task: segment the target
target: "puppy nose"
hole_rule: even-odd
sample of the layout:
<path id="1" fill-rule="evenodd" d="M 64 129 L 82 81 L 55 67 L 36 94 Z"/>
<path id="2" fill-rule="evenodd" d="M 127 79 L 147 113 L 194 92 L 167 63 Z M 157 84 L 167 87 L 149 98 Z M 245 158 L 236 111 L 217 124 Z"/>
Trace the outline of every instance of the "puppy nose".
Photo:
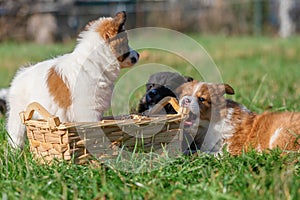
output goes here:
<path id="1" fill-rule="evenodd" d="M 146 100 L 148 103 L 152 103 L 150 102 L 154 101 L 155 97 L 158 93 L 159 92 L 155 89 L 153 89 L 149 91 L 146 96 Z"/>
<path id="2" fill-rule="evenodd" d="M 148 95 L 151 97 L 155 96 L 156 94 L 157 96 L 158 91 L 155 89 L 151 89 L 153 90 L 149 91 Z"/>
<path id="3" fill-rule="evenodd" d="M 131 57 L 131 63 L 135 64 L 137 62 L 137 58 L 135 57 Z"/>
<path id="4" fill-rule="evenodd" d="M 189 107 L 190 103 L 191 103 L 191 99 L 187 97 L 184 97 L 181 101 L 181 107 Z"/>
<path id="5" fill-rule="evenodd" d="M 139 55 L 140 57 L 139 53 L 133 50 L 132 50 L 130 54 L 134 53 L 132 54 L 134 55 L 130 57 L 130 60 L 132 64 L 138 63 L 137 62 L 139 59 Z"/>

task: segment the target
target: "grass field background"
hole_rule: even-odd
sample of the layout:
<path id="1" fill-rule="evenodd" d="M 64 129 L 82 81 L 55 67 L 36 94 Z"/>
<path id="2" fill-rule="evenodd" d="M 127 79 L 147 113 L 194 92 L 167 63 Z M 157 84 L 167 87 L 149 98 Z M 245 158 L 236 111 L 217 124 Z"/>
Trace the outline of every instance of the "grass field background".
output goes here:
<path id="1" fill-rule="evenodd" d="M 280 151 L 275 150 L 268 154 L 259 154 L 251 152 L 235 157 L 225 154 L 221 159 L 202 154 L 191 157 L 181 156 L 169 163 L 149 172 L 143 169 L 138 169 L 135 173 L 120 171 L 112 166 L 102 165 L 80 165 L 58 162 L 52 165 L 39 165 L 32 158 L 27 147 L 22 151 L 13 151 L 8 147 L 3 117 L 0 123 L 0 190 L 3 199 L 106 199 L 247 199 L 300 199 L 300 158 L 298 153 L 280 156 Z M 269 38 L 209 36 L 190 35 L 201 44 L 212 58 L 220 71 L 224 82 L 228 83 L 235 89 L 236 95 L 229 97 L 242 103 L 256 112 L 262 112 L 267 109 L 275 111 L 300 111 L 300 56 L 300 36 L 287 39 Z M 7 87 L 16 71 L 20 66 L 50 58 L 71 51 L 75 43 L 41 46 L 29 43 L 22 43 L 6 42 L 0 44 L 0 87 Z M 186 75 L 195 75 L 185 61 L 165 53 L 153 51 L 147 59 L 141 61 L 141 63 L 162 62 Z M 135 108 L 144 88 L 140 88 L 131 98 L 131 106 Z"/>

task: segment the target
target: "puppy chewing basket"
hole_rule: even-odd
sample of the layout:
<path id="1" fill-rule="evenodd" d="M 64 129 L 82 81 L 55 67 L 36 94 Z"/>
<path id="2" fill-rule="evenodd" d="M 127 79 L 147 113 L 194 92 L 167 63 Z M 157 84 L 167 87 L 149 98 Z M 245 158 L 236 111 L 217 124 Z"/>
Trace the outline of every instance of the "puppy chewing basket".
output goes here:
<path id="1" fill-rule="evenodd" d="M 185 118 L 184 109 L 179 107 L 176 99 L 170 97 L 166 97 L 152 109 L 148 116 L 136 115 L 127 115 L 115 117 L 104 117 L 100 122 L 60 122 L 59 118 L 50 114 L 46 109 L 36 102 L 30 104 L 25 111 L 20 113 L 21 120 L 26 126 L 30 146 L 30 150 L 34 157 L 44 162 L 48 162 L 54 159 L 63 160 L 71 160 L 77 163 L 84 163 L 93 157 L 101 161 L 110 158 L 118 156 L 120 152 L 124 151 L 135 152 L 141 151 L 146 152 L 154 152 L 158 154 L 163 154 L 166 152 L 178 153 L 182 152 L 183 131 L 181 122 Z M 154 114 L 161 110 L 169 102 L 179 114 L 173 114 L 164 115 Z M 33 115 L 36 111 L 43 119 L 33 119 Z"/>

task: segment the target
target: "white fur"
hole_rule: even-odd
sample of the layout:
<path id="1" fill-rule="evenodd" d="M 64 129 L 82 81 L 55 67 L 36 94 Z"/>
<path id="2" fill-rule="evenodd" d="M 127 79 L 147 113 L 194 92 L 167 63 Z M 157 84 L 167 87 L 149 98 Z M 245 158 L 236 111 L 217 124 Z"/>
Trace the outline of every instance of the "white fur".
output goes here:
<path id="1" fill-rule="evenodd" d="M 282 128 L 277 128 L 271 137 L 269 144 L 269 148 L 271 149 L 275 147 L 273 145 L 274 143 L 276 141 L 280 134 L 282 130 Z"/>
<path id="2" fill-rule="evenodd" d="M 193 91 L 193 92 L 192 96 L 195 97 L 197 92 L 199 89 L 200 88 L 202 87 L 203 83 L 201 82 L 199 82 L 196 87 Z"/>
<path id="3" fill-rule="evenodd" d="M 0 99 L 4 100 L 5 101 L 6 101 L 9 89 L 7 88 L 2 88 L 4 89 L 0 89 Z"/>
<path id="4" fill-rule="evenodd" d="M 198 99 L 194 96 L 185 96 L 181 98 L 179 102 L 179 105 L 182 105 L 180 106 L 184 105 L 183 101 L 187 99 L 191 102 L 189 104 L 188 107 L 193 114 L 198 115 L 199 115 L 200 109 L 198 103 Z"/>
<path id="5" fill-rule="evenodd" d="M 88 30 L 81 33 L 77 45 L 72 53 L 38 63 L 29 67 L 19 70 L 12 82 L 8 98 L 9 110 L 7 124 L 7 129 L 10 136 L 9 141 L 13 147 L 22 147 L 24 142 L 25 134 L 25 128 L 19 117 L 19 113 L 25 110 L 28 104 L 32 102 L 38 102 L 47 109 L 50 113 L 59 117 L 61 121 L 80 122 L 86 121 L 91 122 L 97 121 L 101 118 L 103 113 L 110 105 L 110 101 L 114 82 L 118 76 L 120 71 L 120 65 L 110 49 L 99 35 L 95 30 L 98 25 L 106 18 L 101 18 L 91 25 Z M 49 91 L 47 80 L 49 71 L 54 65 L 56 72 L 61 75 L 65 83 L 70 90 L 72 103 L 67 109 L 61 108 L 54 100 Z M 132 51 L 129 57 L 135 56 L 138 61 L 137 53 Z M 127 58 L 124 62 L 128 62 Z"/>
<path id="6" fill-rule="evenodd" d="M 228 111 L 226 117 L 217 122 L 210 122 L 209 126 L 206 133 L 202 133 L 206 134 L 202 145 L 201 146 L 200 150 L 204 152 L 216 154 L 215 155 L 222 153 L 222 149 L 225 144 L 224 141 L 232 137 L 234 132 L 234 126 L 231 122 L 232 115 L 233 113 L 233 109 L 228 109 Z"/>

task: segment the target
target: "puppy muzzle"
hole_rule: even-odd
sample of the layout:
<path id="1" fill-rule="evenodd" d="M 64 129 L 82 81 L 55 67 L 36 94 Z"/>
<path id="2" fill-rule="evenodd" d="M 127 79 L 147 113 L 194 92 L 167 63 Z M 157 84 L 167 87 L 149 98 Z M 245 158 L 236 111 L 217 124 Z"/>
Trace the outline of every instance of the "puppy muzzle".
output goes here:
<path id="1" fill-rule="evenodd" d="M 196 97 L 190 96 L 185 96 L 180 99 L 179 105 L 184 108 L 188 108 L 191 112 L 197 115 L 199 115 L 200 112 L 198 102 Z"/>
<path id="2" fill-rule="evenodd" d="M 149 91 L 146 95 L 146 100 L 147 104 L 153 104 L 157 103 L 156 100 L 157 102 L 160 97 L 160 95 L 159 95 L 157 90 L 155 89 L 153 89 Z"/>
<path id="3" fill-rule="evenodd" d="M 123 55 L 125 57 L 121 59 L 118 60 L 121 61 L 121 67 L 123 68 L 130 67 L 137 63 L 139 59 L 139 53 L 134 50 L 130 49 L 130 51 Z M 120 57 L 122 57 L 121 55 Z"/>
<path id="4" fill-rule="evenodd" d="M 139 56 L 138 52 L 134 51 L 136 50 L 130 49 L 129 58 L 131 64 L 133 65 L 138 62 L 139 58 Z"/>

